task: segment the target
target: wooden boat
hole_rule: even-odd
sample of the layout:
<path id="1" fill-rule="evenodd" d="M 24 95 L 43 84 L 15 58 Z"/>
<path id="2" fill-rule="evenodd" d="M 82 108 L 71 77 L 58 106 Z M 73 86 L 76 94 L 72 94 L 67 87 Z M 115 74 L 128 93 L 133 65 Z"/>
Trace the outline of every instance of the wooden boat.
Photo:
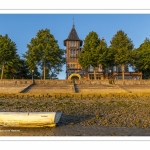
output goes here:
<path id="1" fill-rule="evenodd" d="M 62 112 L 0 112 L 0 126 L 3 127 L 52 127 L 56 126 L 56 125 L 59 121 L 62 114 Z"/>

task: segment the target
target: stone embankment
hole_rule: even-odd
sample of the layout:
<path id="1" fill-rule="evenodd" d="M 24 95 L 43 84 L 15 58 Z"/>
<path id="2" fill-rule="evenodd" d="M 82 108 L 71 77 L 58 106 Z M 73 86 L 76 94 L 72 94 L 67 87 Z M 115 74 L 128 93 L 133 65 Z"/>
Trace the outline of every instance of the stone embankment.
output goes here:
<path id="1" fill-rule="evenodd" d="M 89 81 L 83 80 L 78 80 L 74 83 L 70 80 L 34 80 L 34 84 L 35 85 L 31 86 L 32 82 L 32 80 L 1 80 L 0 83 L 0 93 L 18 93 L 22 91 L 26 92 L 27 93 L 127 93 L 125 92 L 133 93 L 142 92 L 146 93 L 150 92 L 150 80 L 123 80 L 125 81 L 120 80 L 116 80 L 112 81 L 108 80 L 87 80 Z"/>
<path id="2" fill-rule="evenodd" d="M 5 94 L 10 93 L 10 94 L 13 93 L 18 93 L 22 91 L 32 84 L 32 81 L 30 80 L 13 80 L 9 79 L 11 80 L 0 80 L 0 93 L 7 93 Z"/>

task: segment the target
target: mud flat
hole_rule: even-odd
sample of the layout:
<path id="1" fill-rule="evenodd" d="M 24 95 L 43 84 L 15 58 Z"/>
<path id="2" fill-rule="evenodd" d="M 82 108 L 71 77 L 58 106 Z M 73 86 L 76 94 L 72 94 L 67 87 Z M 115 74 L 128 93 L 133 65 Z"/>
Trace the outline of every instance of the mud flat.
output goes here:
<path id="1" fill-rule="evenodd" d="M 62 137 L 69 136 L 150 136 L 150 129 L 145 129 L 134 127 L 126 128 L 128 127 L 103 127 L 95 125 L 91 125 L 85 126 L 78 124 L 74 124 L 76 125 L 69 125 L 53 128 L 6 128 L 0 129 L 0 136 L 64 136 Z"/>
<path id="2" fill-rule="evenodd" d="M 150 94 L 143 93 L 134 94 L 91 94 L 86 95 L 82 94 L 60 94 L 48 95 L 50 94 L 42 95 L 27 95 L 23 94 L 17 95 L 0 95 L 0 111 L 19 112 L 46 112 L 59 111 L 63 112 L 62 116 L 59 122 L 56 127 L 52 128 L 14 128 L 13 126 L 9 128 L 0 127 L 0 136 L 150 136 Z"/>

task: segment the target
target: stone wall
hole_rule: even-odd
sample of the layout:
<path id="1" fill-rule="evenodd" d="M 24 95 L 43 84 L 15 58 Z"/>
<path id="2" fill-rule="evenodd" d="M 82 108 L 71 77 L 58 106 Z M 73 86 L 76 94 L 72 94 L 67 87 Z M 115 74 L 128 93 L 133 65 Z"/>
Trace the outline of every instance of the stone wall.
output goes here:
<path id="1" fill-rule="evenodd" d="M 81 92 L 103 92 L 107 93 L 114 92 L 114 93 L 121 92 L 125 92 L 125 90 L 123 90 L 120 88 L 119 87 L 123 86 L 124 88 L 127 87 L 129 88 L 130 87 L 130 91 L 141 91 L 141 89 L 145 91 L 147 90 L 149 93 L 149 90 L 150 80 L 114 80 L 115 85 L 111 84 L 109 79 L 105 79 L 107 80 L 76 80 L 75 82 L 77 85 L 78 91 Z M 44 92 L 51 93 L 70 93 L 74 92 L 73 87 L 73 81 L 69 80 L 35 80 L 35 85 L 27 92 L 36 93 Z M 15 80 L 9 79 L 11 80 L 6 80 L 2 79 L 4 80 L 0 80 L 0 93 L 18 93 L 23 90 L 27 87 L 32 84 L 32 80 L 24 80 L 20 79 Z M 135 89 L 135 87 L 138 88 L 140 89 Z M 132 86 L 128 86 L 129 85 L 130 85 Z"/>
<path id="2" fill-rule="evenodd" d="M 123 80 L 125 81 L 119 80 L 114 80 L 115 85 L 116 84 L 120 84 L 131 85 L 149 85 L 150 84 L 150 80 Z"/>
<path id="3" fill-rule="evenodd" d="M 10 84 L 13 85 L 11 84 L 15 85 L 26 84 L 32 84 L 32 80 L 26 79 L 28 80 L 22 79 L 13 79 L 15 80 L 11 79 L 3 79 L 1 80 L 0 81 L 0 85 L 6 84 Z"/>
<path id="4" fill-rule="evenodd" d="M 146 85 L 150 84 L 150 80 L 134 80 L 130 79 L 129 81 L 129 79 L 127 80 L 122 81 L 124 80 L 114 80 L 114 83 L 117 84 L 134 85 L 138 85 L 142 84 Z M 89 80 L 85 81 L 87 80 L 81 80 L 75 82 L 78 84 L 84 84 L 91 85 L 89 84 L 94 85 L 99 85 L 97 84 L 107 85 L 111 83 L 111 80 L 107 79 L 105 80 L 95 80 L 97 81 L 93 80 Z"/>
<path id="5" fill-rule="evenodd" d="M 18 93 L 25 89 L 26 88 L 33 83 L 32 82 L 31 80 L 11 80 L 13 79 L 8 80 L 2 79 L 4 80 L 0 80 L 0 93 L 4 93 L 2 94 L 7 93 L 12 93 L 10 94 L 14 93 Z"/>
<path id="6" fill-rule="evenodd" d="M 13 84 L 18 85 L 25 84 L 29 85 L 32 84 L 32 80 L 30 79 L 3 79 L 4 80 L 0 80 L 0 85 L 8 84 L 12 85 Z M 129 80 L 114 80 L 114 83 L 117 84 L 135 85 L 144 84 L 146 85 L 150 84 L 150 80 L 131 80 L 127 79 Z M 101 84 L 106 85 L 110 84 L 110 80 L 108 79 L 104 79 L 106 80 L 76 80 L 75 83 L 78 84 L 96 85 L 97 85 Z M 70 80 L 34 80 L 35 82 L 35 84 L 55 84 L 59 85 L 60 83 L 60 85 L 63 84 L 72 84 L 72 81 Z"/>
<path id="7" fill-rule="evenodd" d="M 34 80 L 35 82 L 35 84 L 65 84 L 72 83 L 72 81 L 70 80 Z"/>
<path id="8" fill-rule="evenodd" d="M 81 84 L 94 85 L 98 85 L 102 84 L 107 85 L 109 84 L 109 80 L 107 79 L 105 80 L 78 80 L 74 82 L 77 84 Z"/>

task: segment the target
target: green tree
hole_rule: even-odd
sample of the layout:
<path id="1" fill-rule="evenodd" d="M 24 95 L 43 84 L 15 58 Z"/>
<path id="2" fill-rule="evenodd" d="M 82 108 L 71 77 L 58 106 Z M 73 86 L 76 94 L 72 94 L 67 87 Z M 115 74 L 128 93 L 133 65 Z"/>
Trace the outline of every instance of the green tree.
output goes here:
<path id="1" fill-rule="evenodd" d="M 133 56 L 133 50 L 134 46 L 130 38 L 121 30 L 119 30 L 113 37 L 111 41 L 110 42 L 111 44 L 109 48 L 112 53 L 113 53 L 112 58 L 114 62 L 115 65 L 120 65 L 122 69 L 122 78 L 124 81 L 124 68 L 125 64 L 130 64 L 132 62 Z"/>
<path id="2" fill-rule="evenodd" d="M 107 63 L 106 62 L 107 58 L 106 60 L 107 52 L 107 45 L 104 41 L 99 38 L 97 33 L 93 31 L 91 32 L 86 36 L 83 47 L 83 52 L 81 53 L 80 54 L 78 58 L 79 62 L 80 65 L 84 68 L 89 68 L 91 64 L 92 68 L 93 66 L 94 72 L 94 78 L 96 81 L 96 69 L 99 65 L 100 63 L 104 69 L 105 68 Z"/>
<path id="3" fill-rule="evenodd" d="M 21 79 L 24 78 L 25 79 L 30 78 L 31 74 L 30 76 L 29 68 L 26 63 L 24 59 L 20 59 L 19 62 L 18 68 L 17 69 L 17 73 L 15 75 L 17 76 L 15 77 Z"/>
<path id="4" fill-rule="evenodd" d="M 143 76 L 143 78 L 150 78 L 150 39 L 148 38 L 146 38 L 142 44 L 135 50 L 134 51 L 135 58 L 133 64 L 135 72 L 136 71 L 142 72 Z"/>
<path id="5" fill-rule="evenodd" d="M 9 38 L 7 34 L 4 36 L 0 35 L 0 58 L 1 74 L 1 79 L 3 79 L 4 72 L 6 65 L 7 67 L 8 69 L 8 66 L 11 67 L 18 61 L 18 57 L 17 52 L 16 44 Z"/>
<path id="6" fill-rule="evenodd" d="M 102 40 L 101 41 L 100 45 L 100 49 L 99 64 L 103 65 L 102 66 L 102 68 L 104 72 L 105 75 L 106 72 L 106 68 L 114 66 L 113 52 L 108 48 L 106 43 Z M 102 49 L 101 47 L 102 45 Z"/>
<path id="7" fill-rule="evenodd" d="M 18 73 L 18 69 L 20 66 L 20 58 L 18 54 L 16 54 L 15 59 L 12 59 L 14 60 L 10 62 L 5 64 L 5 71 L 3 75 L 3 78 L 8 79 L 10 79 L 15 78 L 17 73 Z"/>
<path id="8" fill-rule="evenodd" d="M 17 67 L 17 71 L 15 75 L 15 78 L 22 79 L 31 79 L 32 78 L 32 73 L 28 70 L 30 70 L 25 60 L 23 59 L 19 59 L 19 61 Z M 39 79 L 40 74 L 37 69 L 33 71 L 35 72 L 33 74 L 34 74 L 34 78 Z"/>
<path id="9" fill-rule="evenodd" d="M 61 69 L 60 69 L 65 62 L 64 53 L 64 51 L 58 47 L 57 41 L 51 33 L 50 35 L 50 30 L 48 29 L 42 30 L 44 29 L 40 30 L 39 30 L 36 36 L 36 37 L 31 39 L 30 44 L 27 45 L 28 51 L 22 56 L 25 58 L 30 70 L 30 72 L 40 67 L 43 71 L 44 80 L 46 78 L 46 74 L 49 74 L 49 71 L 52 71 L 50 70 L 55 69 L 61 71 Z"/>

